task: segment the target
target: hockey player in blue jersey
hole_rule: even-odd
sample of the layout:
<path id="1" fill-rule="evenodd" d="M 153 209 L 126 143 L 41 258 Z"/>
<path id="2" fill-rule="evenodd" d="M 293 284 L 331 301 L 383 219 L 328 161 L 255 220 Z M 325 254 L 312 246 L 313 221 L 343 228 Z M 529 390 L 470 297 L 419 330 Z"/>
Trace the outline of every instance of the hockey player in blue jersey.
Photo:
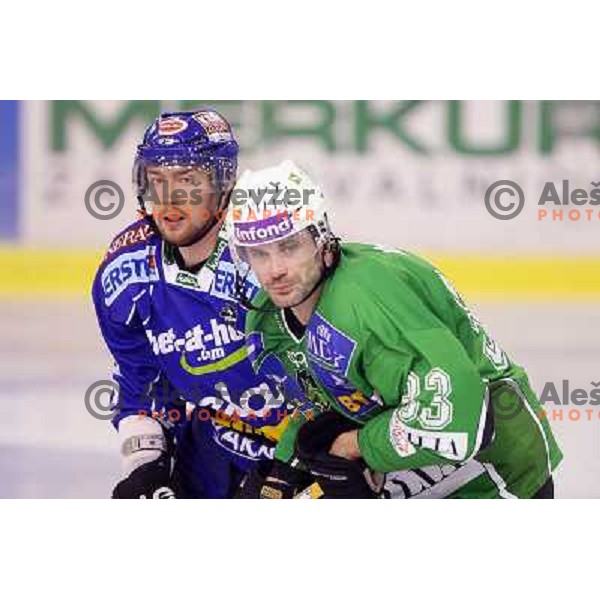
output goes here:
<path id="1" fill-rule="evenodd" d="M 136 155 L 134 177 L 139 203 L 148 210 L 152 204 L 152 214 L 133 223 L 113 239 L 93 284 L 93 298 L 102 335 L 117 364 L 113 376 L 119 387 L 116 415 L 113 420 L 120 439 L 124 475 L 113 491 L 114 498 L 230 497 L 245 473 L 263 460 L 271 460 L 278 435 L 289 417 L 285 396 L 297 392 L 293 389 L 286 391 L 286 375 L 271 367 L 267 375 L 253 373 L 244 340 L 245 309 L 236 299 L 234 288 L 235 269 L 229 250 L 224 215 L 237 170 L 238 145 L 228 122 L 218 112 L 208 109 L 192 112 L 164 113 L 146 131 Z"/>

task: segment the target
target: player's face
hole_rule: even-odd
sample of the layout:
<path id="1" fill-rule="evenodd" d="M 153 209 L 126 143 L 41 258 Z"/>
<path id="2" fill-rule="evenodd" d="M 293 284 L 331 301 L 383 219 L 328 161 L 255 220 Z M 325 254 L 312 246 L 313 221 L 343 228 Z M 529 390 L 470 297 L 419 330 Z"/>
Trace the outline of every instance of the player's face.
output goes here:
<path id="1" fill-rule="evenodd" d="M 280 241 L 255 247 L 247 247 L 243 249 L 245 257 L 262 286 L 276 306 L 283 308 L 297 305 L 304 300 L 314 287 L 321 276 L 322 270 L 322 264 L 320 253 L 310 233 L 305 230 L 295 235 Z"/>
<path id="2" fill-rule="evenodd" d="M 150 198 L 156 200 L 152 205 L 152 211 L 158 228 L 162 236 L 170 243 L 177 246 L 189 244 L 196 239 L 214 223 L 212 217 L 219 206 L 219 200 L 214 188 L 210 173 L 198 167 L 147 167 L 148 182 L 152 189 Z"/>

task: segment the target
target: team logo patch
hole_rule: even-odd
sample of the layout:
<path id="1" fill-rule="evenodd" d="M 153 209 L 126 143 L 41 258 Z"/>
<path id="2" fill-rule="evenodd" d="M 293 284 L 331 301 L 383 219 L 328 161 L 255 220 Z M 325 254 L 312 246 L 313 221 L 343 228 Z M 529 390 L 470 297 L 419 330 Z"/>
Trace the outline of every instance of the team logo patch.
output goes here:
<path id="1" fill-rule="evenodd" d="M 357 345 L 355 341 L 339 330 L 317 313 L 315 313 L 307 330 L 307 343 L 308 359 L 311 368 L 321 384 L 331 395 L 335 400 L 339 408 L 347 414 L 355 418 L 361 418 L 371 411 L 376 409 L 382 405 L 381 399 L 376 392 L 370 397 L 365 396 L 348 378 L 348 374 L 352 358 Z"/>
<path id="2" fill-rule="evenodd" d="M 159 135 L 164 136 L 171 136 L 182 132 L 188 127 L 188 123 L 182 119 L 177 117 L 168 117 L 159 121 L 158 131 Z"/>
<path id="3" fill-rule="evenodd" d="M 356 346 L 356 342 L 337 329 L 316 312 L 311 321 L 309 329 L 307 331 L 307 346 L 310 359 L 323 364 L 329 369 L 343 375 L 347 375 L 352 356 Z"/>
<path id="4" fill-rule="evenodd" d="M 213 111 L 203 111 L 194 114 L 193 118 L 204 127 L 207 133 L 230 132 L 230 128 L 227 122 L 217 113 Z"/>
<path id="5" fill-rule="evenodd" d="M 217 113 L 213 111 L 202 111 L 193 115 L 193 117 L 205 130 L 208 136 L 209 140 L 214 142 L 221 141 L 228 141 L 232 139 L 232 133 L 229 124 Z"/>
<path id="6" fill-rule="evenodd" d="M 232 324 L 236 323 L 237 319 L 237 311 L 235 306 L 231 304 L 227 304 L 222 308 L 220 312 L 220 316 L 223 320 L 223 321 L 227 323 Z"/>

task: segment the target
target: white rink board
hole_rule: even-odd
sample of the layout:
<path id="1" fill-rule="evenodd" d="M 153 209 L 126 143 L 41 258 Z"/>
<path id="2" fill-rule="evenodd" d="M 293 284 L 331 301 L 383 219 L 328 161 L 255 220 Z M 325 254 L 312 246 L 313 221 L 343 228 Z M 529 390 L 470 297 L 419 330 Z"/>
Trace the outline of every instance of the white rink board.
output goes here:
<path id="1" fill-rule="evenodd" d="M 372 124 L 373 120 L 392 113 L 401 105 L 388 102 L 332 102 L 289 104 L 282 102 L 249 102 L 219 107 L 232 121 L 242 145 L 240 168 L 259 168 L 291 157 L 320 180 L 330 200 L 336 230 L 345 237 L 440 252 L 575 253 L 597 250 L 597 233 L 600 226 L 600 206 L 583 205 L 580 210 L 595 209 L 592 223 L 583 212 L 579 221 L 538 221 L 537 202 L 546 181 L 570 180 L 571 190 L 577 187 L 591 192 L 593 182 L 600 183 L 598 141 L 590 132 L 600 124 L 600 104 L 587 102 L 559 104 L 548 117 L 548 105 L 541 102 L 475 101 L 426 101 L 411 108 L 395 121 L 399 134 Z M 117 231 L 135 218 L 136 203 L 131 190 L 131 168 L 135 147 L 154 108 L 177 110 L 182 103 L 172 101 L 145 105 L 129 121 L 117 122 L 131 104 L 119 101 L 91 101 L 80 104 L 97 125 L 95 130 L 75 108 L 62 119 L 54 102 L 26 102 L 22 117 L 25 131 L 21 179 L 24 183 L 23 239 L 28 245 L 104 247 Z M 89 216 L 82 201 L 89 184 L 102 179 L 116 180 L 127 196 L 126 209 L 114 220 L 100 221 Z M 523 212 L 514 220 L 500 221 L 491 217 L 484 205 L 485 190 L 492 182 L 507 179 L 515 181 L 523 188 L 527 200 Z M 292 135 L 288 131 L 320 126 L 319 133 Z"/>

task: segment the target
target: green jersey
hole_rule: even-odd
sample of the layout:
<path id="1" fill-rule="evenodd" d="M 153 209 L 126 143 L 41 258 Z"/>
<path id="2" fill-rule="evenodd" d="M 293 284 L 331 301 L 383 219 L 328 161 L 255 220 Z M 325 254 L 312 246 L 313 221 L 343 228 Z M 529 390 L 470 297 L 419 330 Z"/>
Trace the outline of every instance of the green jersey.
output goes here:
<path id="1" fill-rule="evenodd" d="M 562 456 L 523 368 L 513 363 L 486 331 L 447 279 L 427 262 L 407 252 L 360 244 L 343 244 L 339 267 L 326 281 L 314 312 L 301 337 L 296 337 L 286 321 L 286 313 L 250 311 L 246 331 L 254 347 L 254 366 L 258 369 L 275 355 L 316 406 L 336 410 L 357 423 L 359 448 L 368 467 L 387 474 L 384 492 L 387 497 L 531 497 L 549 478 Z M 289 424 L 275 454 L 282 460 L 291 458 L 295 434 L 302 421 Z M 493 436 L 482 448 L 486 423 L 493 422 Z M 264 307 L 273 305 L 263 291 L 255 301 Z"/>

